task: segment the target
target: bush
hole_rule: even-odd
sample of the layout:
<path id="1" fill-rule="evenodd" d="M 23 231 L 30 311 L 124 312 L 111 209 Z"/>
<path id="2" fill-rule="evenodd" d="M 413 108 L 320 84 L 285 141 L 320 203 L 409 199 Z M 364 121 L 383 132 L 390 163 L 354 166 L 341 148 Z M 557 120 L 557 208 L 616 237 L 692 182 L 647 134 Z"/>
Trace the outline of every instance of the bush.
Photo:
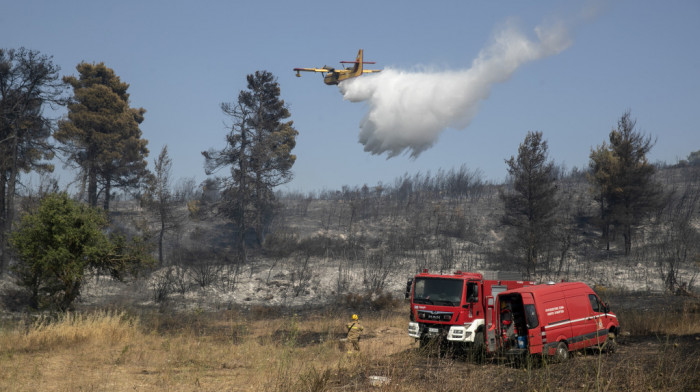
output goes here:
<path id="1" fill-rule="evenodd" d="M 154 262 L 143 243 L 137 238 L 127 241 L 125 236 L 114 233 L 108 236 L 105 232 L 108 226 L 108 221 L 103 211 L 88 206 L 71 200 L 66 193 L 53 193 L 43 197 L 36 209 L 24 215 L 21 220 L 18 229 L 10 236 L 10 244 L 19 257 L 19 261 L 14 269 L 18 277 L 18 283 L 29 290 L 31 306 L 35 308 L 56 308 L 62 310 L 68 309 L 79 295 L 86 271 L 90 269 L 109 272 L 114 278 L 120 278 L 124 273 L 135 272 L 139 265 Z"/>

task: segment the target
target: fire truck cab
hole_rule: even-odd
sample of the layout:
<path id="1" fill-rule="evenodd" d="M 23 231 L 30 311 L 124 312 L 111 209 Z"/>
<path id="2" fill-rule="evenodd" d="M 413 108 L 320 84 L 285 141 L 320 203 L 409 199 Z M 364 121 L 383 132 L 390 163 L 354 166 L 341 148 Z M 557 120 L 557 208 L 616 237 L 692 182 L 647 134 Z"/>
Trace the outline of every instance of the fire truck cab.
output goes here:
<path id="1" fill-rule="evenodd" d="M 483 274 L 457 271 L 452 274 L 430 274 L 427 269 L 407 282 L 406 298 L 410 298 L 411 306 L 408 334 L 423 344 L 432 339 L 438 338 L 443 342 L 457 344 L 464 348 L 472 346 L 483 347 L 488 339 L 493 340 L 490 344 L 496 345 L 495 335 L 487 336 L 488 329 L 495 330 L 495 297 L 499 292 L 535 284 L 535 282 L 516 280 L 486 280 Z"/>
<path id="2" fill-rule="evenodd" d="M 551 283 L 509 290 L 498 294 L 496 301 L 499 309 L 496 324 L 500 344 L 488 347 L 488 351 L 495 351 L 498 347 L 509 356 L 532 354 L 554 357 L 558 360 L 567 359 L 571 351 L 597 346 L 613 348 L 615 337 L 619 334 L 620 326 L 616 316 L 589 286 L 580 282 L 569 282 L 565 283 Z"/>

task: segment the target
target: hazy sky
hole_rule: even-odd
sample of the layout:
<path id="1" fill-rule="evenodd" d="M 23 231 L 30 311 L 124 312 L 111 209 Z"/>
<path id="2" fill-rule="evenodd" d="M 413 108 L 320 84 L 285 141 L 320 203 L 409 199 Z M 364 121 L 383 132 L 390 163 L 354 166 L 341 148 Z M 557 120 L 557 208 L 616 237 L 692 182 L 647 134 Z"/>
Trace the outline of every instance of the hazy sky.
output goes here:
<path id="1" fill-rule="evenodd" d="M 78 62 L 105 62 L 129 87 L 131 106 L 147 109 L 141 128 L 149 144 L 151 163 L 166 143 L 173 159 L 173 178 L 193 177 L 199 182 L 205 179 L 201 151 L 222 147 L 228 124 L 219 103 L 233 102 L 246 86 L 245 75 L 264 69 L 276 75 L 298 133 L 293 180 L 284 189 L 305 192 L 366 184 L 389 183 L 401 175 L 463 166 L 481 170 L 487 180 L 502 181 L 507 173 L 504 160 L 515 154 L 528 131 L 542 131 L 555 163 L 585 168 L 591 148 L 602 143 L 625 110 L 630 110 L 639 130 L 658 139 L 649 159 L 674 163 L 700 148 L 700 129 L 696 116 L 700 102 L 700 3 L 696 1 L 437 1 L 346 1 L 324 2 L 284 1 L 15 1 L 1 0 L 0 5 L 0 48 L 26 47 L 52 56 L 64 75 L 75 75 Z M 359 48 L 364 48 L 365 59 L 378 62 L 375 67 L 410 76 L 387 83 L 375 83 L 372 97 L 344 97 L 338 86 L 324 86 L 320 75 L 306 74 L 296 79 L 292 67 L 339 66 L 339 60 L 353 60 Z M 418 143 L 404 137 L 423 130 L 410 126 L 443 113 L 449 105 L 451 116 Z M 541 29 L 562 28 L 553 49 Z M 379 116 L 392 117 L 386 121 L 364 121 Z M 386 145 L 375 136 L 393 137 Z M 57 172 L 64 183 L 72 174 Z"/>

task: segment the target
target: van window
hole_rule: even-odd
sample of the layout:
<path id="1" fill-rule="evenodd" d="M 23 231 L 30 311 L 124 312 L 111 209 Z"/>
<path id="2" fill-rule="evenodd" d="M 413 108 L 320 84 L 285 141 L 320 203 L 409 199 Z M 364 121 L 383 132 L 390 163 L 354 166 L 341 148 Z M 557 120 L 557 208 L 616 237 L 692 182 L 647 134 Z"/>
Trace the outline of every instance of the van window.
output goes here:
<path id="1" fill-rule="evenodd" d="M 597 312 L 601 312 L 601 307 L 599 303 L 599 301 L 596 295 L 592 294 L 589 294 L 589 298 L 592 308 L 593 311 Z"/>
<path id="2" fill-rule="evenodd" d="M 526 319 L 526 327 L 529 329 L 535 328 L 539 325 L 536 311 L 535 306 L 536 305 L 530 304 L 526 304 L 525 306 L 524 304 L 524 308 Z"/>

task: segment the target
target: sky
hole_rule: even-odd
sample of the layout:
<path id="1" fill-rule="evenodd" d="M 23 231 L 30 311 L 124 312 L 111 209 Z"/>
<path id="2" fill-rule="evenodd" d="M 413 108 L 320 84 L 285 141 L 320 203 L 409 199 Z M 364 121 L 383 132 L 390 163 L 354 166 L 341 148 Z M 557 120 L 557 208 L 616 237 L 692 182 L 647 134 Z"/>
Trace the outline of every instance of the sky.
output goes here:
<path id="1" fill-rule="evenodd" d="M 7 49 L 23 47 L 51 56 L 63 75 L 76 75 L 79 62 L 104 63 L 129 85 L 130 106 L 147 109 L 141 129 L 148 142 L 150 167 L 165 144 L 173 161 L 173 179 L 193 178 L 199 183 L 206 178 L 201 151 L 223 148 L 229 123 L 221 110 L 221 102 L 235 102 L 240 91 L 246 89 L 246 75 L 265 69 L 275 75 L 298 133 L 293 180 L 279 189 L 303 193 L 382 183 L 390 184 L 403 175 L 464 167 L 481 172 L 485 180 L 500 182 L 507 177 L 505 160 L 516 154 L 528 131 L 542 131 L 552 161 L 569 169 L 587 167 L 591 149 L 603 143 L 622 115 L 629 109 L 639 131 L 657 140 L 648 160 L 674 163 L 700 148 L 700 130 L 696 116 L 700 99 L 700 2 L 694 0 L 542 1 L 347 1 L 324 2 L 282 1 L 78 1 L 0 0 L 0 47 Z M 305 73 L 297 79 L 293 67 L 340 66 L 340 60 L 353 60 L 361 47 L 372 67 L 389 71 L 357 78 L 352 85 L 326 86 L 320 74 Z M 58 167 L 55 175 L 64 183 L 74 175 Z M 423 128 L 417 125 L 439 119 Z"/>

